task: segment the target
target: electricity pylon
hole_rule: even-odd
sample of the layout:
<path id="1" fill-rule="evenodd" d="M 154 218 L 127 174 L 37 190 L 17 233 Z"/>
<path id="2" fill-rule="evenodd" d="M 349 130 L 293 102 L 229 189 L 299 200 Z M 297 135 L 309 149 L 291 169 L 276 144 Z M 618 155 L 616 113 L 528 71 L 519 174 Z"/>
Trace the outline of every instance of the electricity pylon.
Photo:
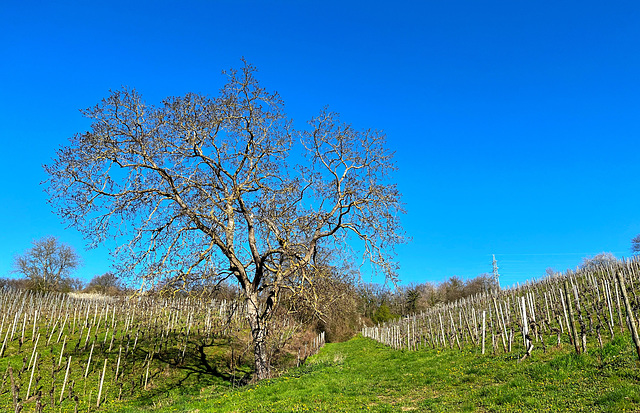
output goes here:
<path id="1" fill-rule="evenodd" d="M 493 254 L 493 259 L 492 264 L 493 270 L 492 274 L 493 278 L 497 284 L 498 285 L 498 289 L 501 289 L 499 279 L 499 275 L 497 261 L 495 257 L 495 254 Z"/>

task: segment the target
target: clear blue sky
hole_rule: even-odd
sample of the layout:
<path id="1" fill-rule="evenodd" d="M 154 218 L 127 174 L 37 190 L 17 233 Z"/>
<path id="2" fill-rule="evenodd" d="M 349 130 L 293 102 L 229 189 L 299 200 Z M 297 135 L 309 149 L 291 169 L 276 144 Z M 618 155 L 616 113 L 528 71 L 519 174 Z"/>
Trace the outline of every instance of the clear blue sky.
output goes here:
<path id="1" fill-rule="evenodd" d="M 51 213 L 40 182 L 47 178 L 41 167 L 70 136 L 89 127 L 79 110 L 96 104 L 110 90 L 125 85 L 138 89 L 149 102 L 191 91 L 214 95 L 225 81 L 220 70 L 239 66 L 242 55 L 259 68 L 258 78 L 267 89 L 280 91 L 288 112 L 300 127 L 326 104 L 358 128 L 384 129 L 397 160 L 397 179 L 409 212 L 402 221 L 413 242 L 398 249 L 402 283 L 444 280 L 454 274 L 466 279 L 491 270 L 491 253 L 497 256 L 504 285 L 540 276 L 548 266 L 560 271 L 578 265 L 582 257 L 609 250 L 618 256 L 630 255 L 630 239 L 640 232 L 640 2 L 634 1 L 375 1 L 219 1 L 87 2 L 11 0 L 0 2 L 0 137 L 2 144 L 0 207 L 0 276 L 8 276 L 14 255 L 28 249 L 32 240 L 52 234 L 79 250 L 86 264 L 75 275 L 87 280 L 110 269 L 106 249 L 85 251 L 81 236 Z"/>

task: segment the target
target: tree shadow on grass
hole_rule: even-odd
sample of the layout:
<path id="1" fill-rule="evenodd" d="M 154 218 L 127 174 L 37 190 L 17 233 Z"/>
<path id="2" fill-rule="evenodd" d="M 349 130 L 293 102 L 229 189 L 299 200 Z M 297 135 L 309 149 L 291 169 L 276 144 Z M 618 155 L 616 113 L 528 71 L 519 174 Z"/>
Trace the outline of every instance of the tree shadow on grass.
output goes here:
<path id="1" fill-rule="evenodd" d="M 232 370 L 228 351 L 230 344 L 226 339 L 208 340 L 199 339 L 189 341 L 183 356 L 183 351 L 174 346 L 163 349 L 153 354 L 152 370 L 149 374 L 149 384 L 146 390 L 142 390 L 144 383 L 143 374 L 138 377 L 136 385 L 130 386 L 133 388 L 138 387 L 139 391 L 138 396 L 132 395 L 135 402 L 141 405 L 148 405 L 163 397 L 186 394 L 199 394 L 202 389 L 208 387 L 217 387 L 224 389 L 246 385 L 252 378 L 252 368 L 248 365 L 241 365 Z M 148 355 L 142 348 L 136 351 L 136 359 L 141 362 Z M 165 367 L 158 369 L 158 364 Z"/>

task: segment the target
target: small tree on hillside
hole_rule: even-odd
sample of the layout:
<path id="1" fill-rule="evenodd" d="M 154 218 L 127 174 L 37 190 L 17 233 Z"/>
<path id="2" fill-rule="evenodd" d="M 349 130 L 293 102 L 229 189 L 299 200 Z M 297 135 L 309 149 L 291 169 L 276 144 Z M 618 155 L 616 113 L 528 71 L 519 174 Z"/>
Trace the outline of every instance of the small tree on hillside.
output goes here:
<path id="1" fill-rule="evenodd" d="M 121 283 L 119 279 L 115 274 L 111 272 L 104 273 L 106 274 L 93 277 L 91 281 L 88 284 L 85 289 L 86 292 L 91 292 L 101 294 L 114 295 L 119 293 L 123 290 Z"/>
<path id="2" fill-rule="evenodd" d="M 413 313 L 417 312 L 417 308 L 418 302 L 420 298 L 420 290 L 415 286 L 410 286 L 406 292 L 406 309 L 407 313 Z"/>
<path id="3" fill-rule="evenodd" d="M 78 287 L 79 280 L 70 278 L 70 274 L 80 266 L 80 258 L 70 246 L 59 242 L 57 238 L 50 236 L 39 240 L 33 241 L 32 248 L 28 249 L 24 254 L 16 256 L 14 260 L 14 272 L 23 274 L 28 279 L 28 287 L 33 290 L 45 292 L 52 291 L 64 291 L 74 289 Z"/>
<path id="4" fill-rule="evenodd" d="M 60 292 L 64 292 L 79 291 L 83 290 L 85 286 L 85 282 L 79 278 L 71 277 L 70 278 L 66 278 L 63 282 L 59 290 Z"/>
<path id="5" fill-rule="evenodd" d="M 359 305 L 359 310 L 361 314 L 370 319 L 372 319 L 377 308 L 388 299 L 390 294 L 388 289 L 383 285 L 375 283 L 359 283 L 357 286 L 357 290 Z"/>
<path id="6" fill-rule="evenodd" d="M 176 280 L 198 274 L 204 277 L 235 278 L 244 297 L 254 346 L 255 372 L 258 379 L 270 376 L 266 347 L 267 326 L 283 291 L 309 288 L 318 272 L 312 270 L 319 249 L 344 250 L 357 242 L 366 256 L 389 277 L 394 278 L 393 246 L 404 240 L 398 218 L 403 211 L 398 190 L 389 177 L 395 166 L 382 133 L 371 130 L 360 131 L 340 122 L 336 114 L 326 111 L 310 121 L 308 130 L 295 132 L 284 112 L 281 97 L 262 88 L 254 76 L 255 68 L 247 64 L 239 71 L 229 71 L 229 80 L 216 99 L 194 94 L 166 99 L 157 107 L 146 104 L 137 92 L 127 89 L 116 91 L 94 108 L 83 111 L 93 122 L 90 131 L 74 136 L 68 146 L 59 150 L 53 163 L 44 167 L 49 175 L 48 192 L 60 215 L 90 238 L 95 246 L 110 235 L 131 241 L 116 252 L 119 274 L 141 278 L 148 287 L 166 278 Z"/>
<path id="7" fill-rule="evenodd" d="M 633 254 L 637 254 L 640 253 L 640 234 L 639 234 L 631 240 L 631 250 Z"/>
<path id="8" fill-rule="evenodd" d="M 485 293 L 500 289 L 498 282 L 491 274 L 487 273 L 483 273 L 472 279 L 468 279 L 465 283 L 463 290 L 463 296 L 466 297 L 475 295 L 481 293 Z"/>
<path id="9" fill-rule="evenodd" d="M 376 324 L 380 324 L 399 317 L 396 315 L 391 313 L 391 311 L 387 305 L 384 302 L 374 313 L 372 321 Z"/>
<path id="10" fill-rule="evenodd" d="M 446 302 L 453 302 L 463 297 L 464 295 L 464 289 L 465 283 L 460 277 L 456 276 L 452 276 L 440 286 L 444 287 Z"/>
<path id="11" fill-rule="evenodd" d="M 579 268 L 583 270 L 594 271 L 613 264 L 617 263 L 617 259 L 612 253 L 608 252 L 603 252 L 591 257 L 590 256 L 583 258 Z"/>

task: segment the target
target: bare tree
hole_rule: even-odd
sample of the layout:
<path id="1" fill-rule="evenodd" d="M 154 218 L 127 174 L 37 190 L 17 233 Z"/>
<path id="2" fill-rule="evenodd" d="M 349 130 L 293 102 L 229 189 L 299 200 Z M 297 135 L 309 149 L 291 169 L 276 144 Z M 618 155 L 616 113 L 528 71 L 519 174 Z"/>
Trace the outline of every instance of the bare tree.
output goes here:
<path id="1" fill-rule="evenodd" d="M 499 285 L 493 275 L 489 273 L 481 273 L 477 277 L 470 279 L 466 280 L 463 290 L 463 296 L 466 297 L 481 293 L 485 293 L 497 290 L 499 289 Z"/>
<path id="2" fill-rule="evenodd" d="M 296 294 L 290 297 L 284 295 L 281 299 L 288 312 L 301 324 L 307 326 L 314 326 L 319 331 L 324 331 L 328 342 L 342 341 L 352 338 L 362 327 L 361 318 L 358 309 L 358 294 L 355 287 L 358 276 L 343 268 L 336 268 L 328 266 L 320 267 L 316 264 L 315 270 L 324 272 L 315 278 L 312 288 L 302 289 Z"/>
<path id="3" fill-rule="evenodd" d="M 383 285 L 375 283 L 362 283 L 357 284 L 357 291 L 359 302 L 359 310 L 361 314 L 370 319 L 372 318 L 375 311 L 383 302 L 387 301 L 390 295 L 390 291 Z"/>
<path id="4" fill-rule="evenodd" d="M 637 254 L 640 253 L 640 233 L 631 240 L 631 251 L 633 254 Z"/>
<path id="5" fill-rule="evenodd" d="M 97 275 L 92 278 L 85 288 L 84 292 L 92 292 L 101 294 L 114 295 L 121 293 L 123 291 L 123 287 L 120 280 L 117 275 L 112 272 L 108 272 L 102 275 Z"/>
<path id="6" fill-rule="evenodd" d="M 444 295 L 447 302 L 452 302 L 464 297 L 464 288 L 465 284 L 463 280 L 457 275 L 452 276 L 446 281 L 439 286 L 444 290 Z"/>
<path id="7" fill-rule="evenodd" d="M 32 242 L 32 248 L 28 249 L 25 253 L 14 258 L 14 272 L 23 274 L 28 280 L 28 285 L 30 289 L 46 292 L 47 291 L 58 291 L 76 288 L 79 280 L 70 278 L 70 274 L 80 265 L 80 258 L 70 246 L 59 242 L 56 237 L 50 236 Z"/>
<path id="8" fill-rule="evenodd" d="M 137 91 L 126 89 L 115 91 L 98 105 L 83 112 L 93 122 L 90 131 L 73 136 L 68 146 L 60 149 L 54 162 L 44 167 L 49 175 L 47 191 L 59 214 L 85 234 L 95 246 L 109 237 L 130 241 L 115 252 L 120 274 L 141 278 L 147 287 L 166 278 L 174 280 L 197 274 L 202 277 L 235 278 L 245 299 L 253 340 L 256 378 L 261 379 L 271 375 L 265 345 L 268 321 L 284 289 L 295 295 L 299 290 L 311 288 L 320 272 L 312 271 L 319 248 L 343 248 L 360 240 L 360 250 L 389 277 L 395 277 L 395 265 L 392 260 L 394 245 L 405 240 L 397 217 L 403 212 L 400 194 L 388 175 L 395 169 L 382 132 L 369 130 L 361 131 L 339 122 L 337 115 L 325 110 L 309 122 L 310 129 L 296 133 L 284 112 L 281 97 L 262 88 L 254 77 L 255 68 L 245 63 L 242 69 L 227 72 L 228 82 L 215 98 L 194 94 L 165 99 L 158 108 L 144 103 Z"/>
<path id="9" fill-rule="evenodd" d="M 584 257 L 579 267 L 579 268 L 585 270 L 598 270 L 606 267 L 613 264 L 617 263 L 617 259 L 612 253 L 608 252 L 602 252 L 592 257 L 590 256 Z"/>

